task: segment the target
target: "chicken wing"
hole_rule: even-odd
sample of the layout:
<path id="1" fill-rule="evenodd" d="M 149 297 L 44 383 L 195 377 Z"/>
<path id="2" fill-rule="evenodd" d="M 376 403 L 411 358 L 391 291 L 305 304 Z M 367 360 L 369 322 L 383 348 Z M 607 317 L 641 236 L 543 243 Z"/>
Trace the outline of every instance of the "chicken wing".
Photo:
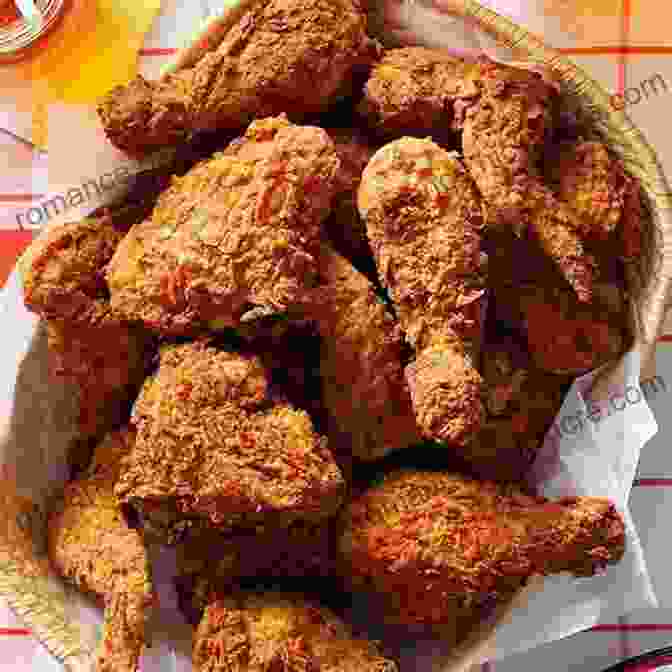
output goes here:
<path id="1" fill-rule="evenodd" d="M 624 301 L 616 306 L 611 306 L 596 294 L 591 304 L 579 303 L 572 292 L 556 286 L 542 283 L 515 287 L 500 287 L 495 290 L 497 300 L 507 306 L 522 322 L 531 356 L 537 367 L 550 373 L 580 375 L 618 358 L 623 352 L 628 341 L 627 305 Z"/>
<path id="2" fill-rule="evenodd" d="M 403 375 L 402 362 L 403 346 L 400 328 L 381 300 L 376 295 L 369 281 L 346 260 L 324 244 L 320 256 L 319 282 L 306 313 L 313 318 L 322 339 L 320 369 L 323 402 L 329 414 L 330 438 L 340 453 L 341 448 L 360 460 L 374 460 L 393 450 L 404 448 L 420 441 L 421 435 L 416 423 L 408 387 Z"/>
<path id="3" fill-rule="evenodd" d="M 131 449 L 134 434 L 126 429 L 108 435 L 96 448 L 92 465 L 83 477 L 66 485 L 63 503 L 50 514 L 48 530 L 49 555 L 51 561 L 60 573 L 80 587 L 103 598 L 105 603 L 105 630 L 98 655 L 97 672 L 135 672 L 144 643 L 145 624 L 147 611 L 153 600 L 149 563 L 141 535 L 127 526 L 113 492 L 121 460 Z"/>
<path id="4" fill-rule="evenodd" d="M 361 639 L 354 639 L 346 625 L 327 609 L 307 602 L 299 596 L 273 593 L 237 594 L 214 600 L 208 605 L 194 636 L 192 657 L 195 672 L 217 672 L 221 670 L 235 670 L 241 672 L 254 672 L 258 670 L 279 670 L 307 672 L 314 669 L 323 672 L 397 672 L 397 666 L 393 661 L 383 657 L 374 643 Z"/>
<path id="5" fill-rule="evenodd" d="M 132 223 L 125 208 L 56 227 L 34 242 L 21 261 L 25 305 L 47 321 L 49 360 L 52 373 L 73 383 L 79 400 L 79 429 L 84 436 L 99 436 L 120 421 L 124 406 L 137 390 L 144 377 L 146 356 L 151 350 L 151 339 L 140 329 L 126 323 L 111 307 L 104 275 L 106 267 L 123 237 L 125 226 Z"/>
<path id="6" fill-rule="evenodd" d="M 139 75 L 127 85 L 114 88 L 100 103 L 98 112 L 107 136 L 114 145 L 130 154 L 141 155 L 163 146 L 178 144 L 195 131 L 207 129 L 240 129 L 254 119 L 284 113 L 295 119 L 322 111 L 348 82 L 353 68 L 359 64 L 368 64 L 377 50 L 374 43 L 366 36 L 366 16 L 357 0 L 272 0 L 268 2 L 253 1 L 226 33 L 221 43 L 202 57 L 194 66 L 169 74 L 158 81 L 148 81 Z"/>
<path id="7" fill-rule="evenodd" d="M 484 310 L 484 275 L 480 233 L 482 222 L 481 202 L 473 182 L 458 159 L 429 140 L 405 138 L 388 144 L 376 153 L 365 170 L 358 194 L 358 207 L 366 223 L 381 282 L 388 290 L 397 312 L 401 327 L 415 351 L 416 360 L 405 369 L 418 424 L 425 436 L 464 447 L 480 427 L 484 415 L 481 399 L 482 380 L 471 359 L 477 355 Z"/>
<path id="8" fill-rule="evenodd" d="M 481 67 L 481 95 L 464 106 L 461 114 L 462 140 L 465 162 L 495 219 L 514 228 L 518 235 L 529 231 L 543 250 L 556 264 L 581 301 L 588 302 L 591 297 L 594 268 L 594 261 L 584 248 L 581 236 L 581 221 L 568 204 L 557 197 L 538 175 L 536 168 L 550 116 L 549 110 L 556 90 L 535 72 L 488 63 Z"/>
<path id="9" fill-rule="evenodd" d="M 390 475 L 351 503 L 344 516 L 345 531 L 340 543 L 344 571 L 358 585 L 370 585 L 385 599 L 390 618 L 404 624 L 454 628 L 459 630 L 459 622 L 470 623 L 480 612 L 509 597 L 533 574 L 548 574 L 568 571 L 578 576 L 587 576 L 622 557 L 625 542 L 624 523 L 614 506 L 605 498 L 569 497 L 553 502 L 523 493 L 517 486 L 472 480 L 453 473 L 402 471 Z"/>
<path id="10" fill-rule="evenodd" d="M 320 225 L 329 211 L 338 163 L 332 142 L 324 131 L 316 127 L 293 126 L 283 117 L 255 121 L 240 140 L 232 142 L 225 151 L 197 165 L 161 195 L 151 218 L 132 228 L 113 256 L 106 274 L 114 308 L 131 320 L 139 320 L 149 327 L 164 334 L 191 334 L 213 322 L 217 327 L 236 326 L 248 311 L 284 312 L 303 293 L 316 272 Z"/>
<path id="11" fill-rule="evenodd" d="M 96 319 L 101 306 L 107 305 L 108 293 L 104 275 L 106 266 L 124 235 L 123 231 L 114 227 L 109 216 L 89 218 L 55 227 L 33 243 L 22 260 L 21 265 L 24 296 L 24 303 L 29 310 L 47 319 L 61 319 L 84 324 Z"/>
<path id="12" fill-rule="evenodd" d="M 632 260 L 641 254 L 642 225 L 641 220 L 642 213 L 638 181 L 626 173 L 621 161 L 612 155 L 604 144 L 596 141 L 582 141 L 564 148 L 560 154 L 557 169 L 559 180 L 559 194 L 580 218 L 583 234 L 586 238 L 605 239 L 617 236 L 621 255 L 626 260 Z"/>
<path id="13" fill-rule="evenodd" d="M 147 530 L 172 542 L 194 519 L 221 528 L 288 524 L 295 520 L 318 521 L 331 515 L 339 508 L 343 495 L 343 480 L 323 437 L 318 436 L 307 413 L 296 410 L 281 400 L 275 402 L 270 398 L 266 373 L 258 358 L 219 350 L 202 341 L 183 345 L 162 347 L 158 372 L 147 380 L 135 405 L 132 419 L 138 430 L 137 440 L 131 453 L 124 461 L 115 492 L 121 501 L 141 511 Z"/>

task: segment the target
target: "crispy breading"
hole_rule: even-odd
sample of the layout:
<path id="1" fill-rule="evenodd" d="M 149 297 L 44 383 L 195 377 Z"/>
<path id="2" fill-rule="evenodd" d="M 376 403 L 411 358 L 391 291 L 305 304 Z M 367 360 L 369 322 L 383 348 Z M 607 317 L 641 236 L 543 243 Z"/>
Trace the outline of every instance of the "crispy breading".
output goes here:
<path id="1" fill-rule="evenodd" d="M 527 194 L 531 186 L 536 183 L 535 166 L 541 155 L 545 134 L 551 123 L 550 106 L 558 92 L 541 74 L 531 70 L 511 67 L 484 59 L 479 62 L 478 77 L 479 94 L 472 100 L 460 102 L 455 123 L 463 131 L 463 147 L 465 162 L 486 202 L 497 211 L 499 218 L 521 230 L 526 221 L 520 218 L 525 214 Z"/>
<path id="2" fill-rule="evenodd" d="M 573 293 L 563 288 L 543 283 L 511 287 L 500 286 L 495 291 L 498 302 L 505 304 L 521 321 L 524 327 L 531 356 L 537 367 L 550 373 L 580 375 L 620 356 L 627 341 L 627 307 L 625 303 L 614 308 L 596 295 L 590 305 L 578 302 Z"/>
<path id="3" fill-rule="evenodd" d="M 462 140 L 465 162 L 492 214 L 493 221 L 512 226 L 519 236 L 528 231 L 535 237 L 542 249 L 556 264 L 581 301 L 590 301 L 595 264 L 584 248 L 581 238 L 581 222 L 569 205 L 555 195 L 538 176 L 536 167 L 550 119 L 550 108 L 557 90 L 537 72 L 483 62 L 480 71 L 481 94 L 474 101 L 464 102 L 457 125 L 462 127 Z"/>
<path id="4" fill-rule="evenodd" d="M 391 451 L 407 447 L 421 440 L 402 367 L 403 336 L 396 321 L 376 295 L 370 282 L 348 262 L 325 244 L 320 253 L 319 284 L 312 296 L 313 301 L 307 312 L 315 321 L 322 340 L 320 370 L 323 402 L 329 414 L 330 437 L 335 445 L 361 460 L 376 460 Z"/>
<path id="5" fill-rule="evenodd" d="M 293 119 L 322 111 L 347 83 L 355 65 L 369 63 L 376 52 L 375 44 L 366 36 L 366 16 L 357 0 L 271 0 L 267 2 L 253 2 L 237 22 L 228 31 L 219 45 L 204 55 L 194 66 L 172 73 L 157 81 L 148 81 L 139 75 L 127 85 L 113 88 L 98 106 L 98 112 L 107 136 L 114 145 L 131 154 L 140 155 L 162 146 L 177 144 L 197 130 L 210 129 L 239 129 L 255 118 L 286 113 Z"/>
<path id="6" fill-rule="evenodd" d="M 360 217 L 357 209 L 356 198 L 363 171 L 375 150 L 372 146 L 368 144 L 357 129 L 337 128 L 339 129 L 326 129 L 333 141 L 340 163 L 336 178 L 336 193 L 332 205 L 332 212 L 325 222 L 325 229 L 330 242 L 338 252 L 361 266 L 366 263 L 371 254 L 365 224 Z"/>
<path id="7" fill-rule="evenodd" d="M 323 437 L 317 434 L 307 413 L 296 410 L 281 400 L 274 401 L 269 395 L 267 375 L 258 358 L 215 349 L 202 341 L 183 345 L 162 347 L 158 372 L 147 380 L 135 404 L 132 419 L 139 433 L 131 454 L 125 459 L 115 491 L 122 501 L 132 505 L 141 511 L 149 528 L 173 542 L 175 538 L 174 531 L 189 525 L 189 519 L 208 521 L 217 528 L 287 524 L 295 520 L 320 520 L 333 514 L 341 505 L 344 482 Z"/>
<path id="8" fill-rule="evenodd" d="M 587 238 L 607 239 L 617 233 L 623 258 L 630 259 L 637 257 L 641 253 L 642 215 L 638 180 L 626 174 L 622 161 L 611 154 L 603 143 L 595 141 L 581 141 L 563 148 L 556 168 L 559 178 L 559 194 L 580 217 L 583 235 Z"/>
<path id="9" fill-rule="evenodd" d="M 481 378 L 470 359 L 477 355 L 484 310 L 484 273 L 481 246 L 482 215 L 480 198 L 472 180 L 458 159 L 429 140 L 405 138 L 388 144 L 376 153 L 365 170 L 358 194 L 358 207 L 366 223 L 381 282 L 388 290 L 406 338 L 415 350 L 416 358 L 406 372 L 418 424 L 425 436 L 463 446 L 469 442 L 482 423 Z"/>
<path id="10" fill-rule="evenodd" d="M 593 265 L 585 250 L 579 234 L 581 223 L 570 207 L 546 188 L 537 175 L 536 167 L 551 118 L 551 106 L 557 95 L 557 86 L 543 73 L 530 68 L 512 67 L 483 58 L 473 62 L 465 62 L 439 50 L 411 47 L 388 51 L 374 69 L 367 85 L 364 109 L 370 123 L 380 131 L 392 134 L 432 135 L 442 139 L 449 128 L 461 131 L 465 164 L 472 175 L 484 199 L 488 223 L 512 226 L 519 235 L 529 229 L 537 239 L 545 253 L 555 260 L 563 274 L 582 300 L 589 301 L 592 283 Z"/>
<path id="11" fill-rule="evenodd" d="M 420 47 L 404 47 L 385 51 L 382 58 L 374 67 L 365 87 L 365 96 L 360 108 L 370 127 L 385 136 L 418 135 L 422 137 L 429 135 L 442 137 L 454 125 L 454 104 L 460 100 L 473 98 L 479 95 L 480 65 L 453 56 L 443 50 Z"/>
<path id="12" fill-rule="evenodd" d="M 99 436 L 121 420 L 122 409 L 143 381 L 145 368 L 145 355 L 150 345 L 150 338 L 140 329 L 126 323 L 110 306 L 108 289 L 105 280 L 105 269 L 124 235 L 125 228 L 137 220 L 137 205 L 132 204 L 101 211 L 97 215 L 53 228 L 34 242 L 21 261 L 25 305 L 46 320 L 51 373 L 74 383 L 79 401 L 79 429 L 84 437 Z"/>
<path id="13" fill-rule="evenodd" d="M 391 474 L 351 503 L 344 515 L 345 531 L 340 543 L 343 570 L 358 585 L 370 585 L 386 602 L 390 620 L 403 623 L 453 628 L 461 621 L 468 623 L 493 604 L 508 598 L 534 574 L 548 574 L 568 571 L 578 576 L 587 576 L 622 557 L 625 543 L 624 523 L 613 504 L 606 499 L 585 497 L 568 497 L 554 502 L 526 494 L 516 485 L 473 480 L 457 474 L 441 472 L 403 471 Z"/>
<path id="14" fill-rule="evenodd" d="M 49 556 L 52 563 L 61 574 L 83 589 L 104 598 L 105 606 L 105 628 L 96 666 L 97 672 L 135 672 L 144 643 L 145 625 L 147 610 L 153 600 L 149 563 L 141 535 L 127 526 L 113 491 L 121 459 L 132 449 L 133 433 L 125 429 L 110 434 L 97 446 L 91 467 L 83 477 L 66 485 L 63 502 L 50 514 L 48 530 Z"/>
<path id="15" fill-rule="evenodd" d="M 74 384 L 79 401 L 79 432 L 85 436 L 97 436 L 113 427 L 122 417 L 130 400 L 134 397 L 144 380 L 148 356 L 153 350 L 151 339 L 141 328 L 125 323 L 102 302 L 88 305 L 86 322 L 80 323 L 62 319 L 46 320 L 50 369 L 54 376 L 63 378 Z"/>
<path id="16" fill-rule="evenodd" d="M 21 265 L 25 306 L 30 310 L 47 319 L 63 319 L 80 323 L 87 323 L 107 301 L 108 293 L 104 275 L 106 266 L 124 235 L 123 231 L 114 228 L 109 216 L 87 218 L 53 228 L 34 242 L 28 251 Z"/>
<path id="17" fill-rule="evenodd" d="M 162 194 L 150 219 L 132 228 L 115 253 L 107 272 L 113 307 L 129 319 L 140 320 L 149 327 L 165 334 L 191 334 L 213 322 L 220 327 L 238 325 L 246 312 L 253 309 L 282 313 L 305 291 L 315 273 L 321 223 L 329 211 L 338 163 L 333 144 L 322 128 L 291 125 L 284 116 L 252 122 L 243 138 L 233 142 L 225 151 L 197 165 Z"/>
<path id="18" fill-rule="evenodd" d="M 212 601 L 207 607 L 193 638 L 193 663 L 195 672 L 216 672 L 223 670 L 242 672 L 254 672 L 258 670 L 282 670 L 288 672 L 309 672 L 314 669 L 323 672 L 397 672 L 397 666 L 392 660 L 384 658 L 375 644 L 366 640 L 353 638 L 347 626 L 330 611 L 323 607 L 307 602 L 299 596 L 288 594 L 264 593 L 238 593 Z"/>

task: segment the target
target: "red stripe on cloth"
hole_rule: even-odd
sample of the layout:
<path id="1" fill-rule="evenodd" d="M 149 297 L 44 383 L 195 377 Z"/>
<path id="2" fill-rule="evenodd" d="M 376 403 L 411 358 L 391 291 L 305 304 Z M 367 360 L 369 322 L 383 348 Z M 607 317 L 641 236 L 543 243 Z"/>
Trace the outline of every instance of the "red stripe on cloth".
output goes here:
<path id="1" fill-rule="evenodd" d="M 4 285 L 16 261 L 19 256 L 29 244 L 32 239 L 33 235 L 31 231 L 6 231 L 0 230 L 0 288 Z"/>
<path id="2" fill-rule="evenodd" d="M 563 48 L 557 50 L 564 55 L 620 55 L 624 54 L 631 55 L 659 55 L 672 54 L 672 47 L 662 45 L 658 46 L 652 45 L 645 46 L 613 45 L 612 46 Z"/>
<path id="3" fill-rule="evenodd" d="M 172 55 L 177 52 L 177 48 L 143 48 L 138 51 L 140 56 L 157 56 Z"/>
<path id="4" fill-rule="evenodd" d="M 19 193 L 14 194 L 10 194 L 0 193 L 0 202 L 29 202 L 37 200 L 44 198 L 45 194 Z"/>
<path id="5" fill-rule="evenodd" d="M 633 485 L 636 487 L 672 487 L 672 478 L 639 478 L 634 481 Z"/>
<path id="6" fill-rule="evenodd" d="M 0 636 L 29 636 L 32 634 L 31 630 L 23 628 L 0 628 Z"/>
<path id="7" fill-rule="evenodd" d="M 607 624 L 597 625 L 590 629 L 591 632 L 647 632 L 668 631 L 672 631 L 672 624 L 628 624 L 623 623 L 619 624 Z"/>

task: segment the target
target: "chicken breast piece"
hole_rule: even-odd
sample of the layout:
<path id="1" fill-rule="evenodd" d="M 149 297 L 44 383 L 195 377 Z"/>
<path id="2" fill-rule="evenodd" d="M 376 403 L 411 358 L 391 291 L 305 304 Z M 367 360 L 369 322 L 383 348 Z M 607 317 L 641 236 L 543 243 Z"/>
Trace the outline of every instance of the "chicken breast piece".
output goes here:
<path id="1" fill-rule="evenodd" d="M 122 502 L 130 504 L 142 513 L 147 529 L 168 541 L 175 541 L 179 531 L 189 526 L 192 519 L 221 528 L 285 525 L 297 520 L 318 521 L 334 514 L 342 502 L 344 481 L 324 439 L 315 432 L 308 414 L 270 397 L 266 373 L 258 358 L 220 350 L 201 341 L 183 345 L 162 347 L 158 372 L 146 381 L 134 408 L 132 420 L 138 431 L 136 445 L 124 461 L 115 492 Z"/>
<path id="2" fill-rule="evenodd" d="M 306 602 L 299 596 L 269 593 L 259 594 L 238 594 L 215 600 L 208 606 L 194 635 L 193 662 L 195 672 L 214 672 L 225 669 L 252 672 L 259 670 L 319 670 L 323 672 L 397 672 L 397 664 L 381 655 L 376 645 L 366 640 L 354 639 L 345 624 L 327 609 Z"/>

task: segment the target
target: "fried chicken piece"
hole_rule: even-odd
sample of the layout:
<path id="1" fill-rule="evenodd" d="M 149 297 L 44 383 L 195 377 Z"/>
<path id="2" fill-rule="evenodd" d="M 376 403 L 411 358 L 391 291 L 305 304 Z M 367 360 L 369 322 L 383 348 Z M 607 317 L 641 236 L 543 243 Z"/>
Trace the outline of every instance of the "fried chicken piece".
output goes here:
<path id="1" fill-rule="evenodd" d="M 97 672 L 135 672 L 144 643 L 146 615 L 154 597 L 150 579 L 149 562 L 141 535 L 127 526 L 113 491 L 121 459 L 132 449 L 133 433 L 126 429 L 109 434 L 97 447 L 91 467 L 83 477 L 66 485 L 63 504 L 50 513 L 48 529 L 49 558 L 60 573 L 81 588 L 105 599 L 105 629 L 97 661 Z"/>
<path id="2" fill-rule="evenodd" d="M 422 625 L 452 629 L 457 637 L 464 634 L 460 624 L 469 625 L 493 604 L 509 598 L 534 574 L 550 574 L 568 571 L 578 576 L 589 576 L 608 564 L 617 562 L 623 555 L 625 542 L 624 523 L 613 505 L 606 498 L 568 497 L 554 502 L 526 494 L 515 485 L 472 480 L 456 474 L 441 472 L 401 471 L 387 476 L 382 483 L 370 489 L 352 502 L 344 516 L 345 531 L 340 543 L 344 571 L 357 584 L 371 585 L 385 600 L 390 620 L 409 625 Z"/>
<path id="3" fill-rule="evenodd" d="M 557 197 L 537 175 L 536 166 L 550 118 L 549 109 L 556 91 L 539 73 L 490 63 L 482 63 L 480 75 L 481 95 L 474 101 L 463 103 L 457 125 L 462 127 L 462 142 L 465 162 L 493 216 L 499 223 L 512 226 L 518 235 L 529 231 L 543 250 L 556 264 L 581 301 L 590 302 L 595 261 L 585 251 L 581 237 L 581 221 L 569 205 Z"/>
<path id="4" fill-rule="evenodd" d="M 47 319 L 62 319 L 79 323 L 87 323 L 94 319 L 101 306 L 106 303 L 108 294 L 104 274 L 106 266 L 124 235 L 123 231 L 114 228 L 109 217 L 102 216 L 64 224 L 49 231 L 34 242 L 23 258 L 21 265 L 25 306 L 31 311 Z"/>
<path id="5" fill-rule="evenodd" d="M 546 434 L 562 405 L 565 392 L 571 381 L 568 377 L 552 375 L 536 369 L 526 353 L 509 340 L 501 339 L 493 343 L 488 343 L 483 347 L 480 367 L 485 386 L 485 404 L 487 416 L 482 428 L 471 446 L 468 458 L 471 468 L 482 478 L 496 480 L 519 481 L 523 479 L 533 462 Z"/>
<path id="6" fill-rule="evenodd" d="M 100 301 L 100 304 L 89 304 L 87 322 L 82 323 L 61 319 L 46 320 L 51 375 L 65 379 L 74 384 L 79 401 L 79 432 L 85 436 L 99 436 L 122 420 L 130 400 L 134 397 L 144 380 L 147 361 L 153 350 L 151 337 L 140 328 L 124 322 Z"/>
<path id="7" fill-rule="evenodd" d="M 313 318 L 322 339 L 320 369 L 323 402 L 329 414 L 329 435 L 335 445 L 360 460 L 375 460 L 394 450 L 405 448 L 421 440 L 402 367 L 402 334 L 398 324 L 375 293 L 371 283 L 347 261 L 325 244 L 321 249 L 319 284 L 314 293 L 306 314 Z"/>
<path id="8" fill-rule="evenodd" d="M 114 308 L 131 320 L 139 320 L 163 334 L 192 334 L 212 322 L 221 327 L 238 325 L 248 311 L 284 312 L 305 291 L 317 269 L 320 223 L 328 214 L 338 162 L 332 142 L 322 128 L 292 125 L 282 116 L 253 122 L 243 138 L 230 144 L 225 151 L 197 165 L 161 195 L 151 218 L 133 227 L 113 256 L 106 274 Z"/>
<path id="9" fill-rule="evenodd" d="M 221 528 L 288 524 L 296 520 L 318 521 L 331 515 L 340 507 L 343 494 L 343 480 L 323 437 L 316 434 L 308 414 L 294 409 L 282 400 L 274 402 L 269 395 L 267 375 L 258 358 L 214 349 L 205 341 L 161 348 L 158 372 L 146 382 L 135 404 L 132 420 L 139 433 L 131 454 L 125 459 L 115 492 L 119 498 L 141 512 L 147 529 L 171 541 L 194 520 Z"/>
<path id="10" fill-rule="evenodd" d="M 559 179 L 559 194 L 581 219 L 583 237 L 605 240 L 617 235 L 622 256 L 626 260 L 640 256 L 642 230 L 641 219 L 642 213 L 638 180 L 626 174 L 623 163 L 610 153 L 605 145 L 596 141 L 581 141 L 566 148 L 560 153 L 557 168 Z"/>
<path id="11" fill-rule="evenodd" d="M 365 277 L 340 256 L 331 251 L 321 264 L 326 284 L 316 293 L 323 302 L 316 313 L 319 331 L 322 337 L 320 370 L 323 402 L 329 413 L 330 433 L 337 446 L 346 446 L 353 457 L 365 461 L 377 460 L 392 451 L 403 449 L 420 442 L 422 437 L 416 423 L 407 382 L 404 377 L 401 359 L 403 344 L 399 327 Z"/>
<path id="12" fill-rule="evenodd" d="M 525 329 L 529 351 L 536 366 L 549 373 L 579 375 L 596 368 L 609 361 L 616 360 L 622 353 L 627 340 L 627 321 L 625 302 L 615 308 L 596 296 L 591 304 L 579 303 L 572 292 L 559 287 L 543 284 L 514 287 L 501 287 L 496 290 L 498 300 L 505 303 L 520 317 Z"/>
<path id="13" fill-rule="evenodd" d="M 476 98 L 480 92 L 480 66 L 455 57 L 442 50 L 419 47 L 404 47 L 385 51 L 382 58 L 373 68 L 364 90 L 365 96 L 359 108 L 360 113 L 366 118 L 368 125 L 380 135 L 386 137 L 398 137 L 406 135 L 442 137 L 453 128 L 455 103 L 459 100 Z"/>
<path id="14" fill-rule="evenodd" d="M 221 670 L 235 670 L 241 672 L 254 672 L 258 670 L 281 670 L 301 672 L 312 670 L 324 672 L 397 672 L 397 664 L 381 655 L 377 646 L 368 640 L 354 639 L 348 627 L 328 609 L 306 601 L 298 595 L 269 593 L 237 593 L 224 598 L 214 599 L 205 610 L 203 617 L 194 634 L 192 658 L 195 672 L 217 672 Z"/>
<path id="15" fill-rule="evenodd" d="M 206 54 L 193 66 L 167 75 L 158 81 L 148 81 L 139 75 L 127 85 L 113 88 L 98 106 L 98 113 L 108 138 L 118 148 L 130 154 L 141 155 L 163 146 L 178 144 L 195 131 L 207 129 L 239 129 L 256 118 L 286 113 L 294 120 L 321 112 L 347 84 L 355 65 L 368 65 L 378 49 L 366 34 L 366 16 L 357 0 L 272 0 L 268 2 L 254 1 L 229 29 L 220 44 Z"/>
<path id="16" fill-rule="evenodd" d="M 325 223 L 326 233 L 331 243 L 337 251 L 360 267 L 366 266 L 371 254 L 364 222 L 360 218 L 356 202 L 357 193 L 363 171 L 375 151 L 356 129 L 326 129 L 333 140 L 340 164 L 336 177 L 336 193 L 332 205 L 332 211 Z"/>
<path id="17" fill-rule="evenodd" d="M 364 111 L 373 127 L 388 134 L 410 133 L 444 138 L 447 128 L 461 131 L 465 163 L 485 201 L 488 222 L 512 226 L 519 235 L 530 229 L 546 254 L 554 260 L 581 300 L 589 301 L 594 263 L 585 251 L 580 237 L 581 223 L 569 206 L 554 195 L 537 176 L 536 166 L 550 120 L 550 108 L 557 95 L 557 87 L 540 73 L 530 69 L 508 66 L 482 58 L 475 62 L 467 62 L 437 50 L 411 47 L 389 50 L 374 69 L 366 87 Z"/>
<path id="18" fill-rule="evenodd" d="M 144 378 L 145 354 L 149 351 L 150 339 L 141 329 L 127 324 L 110 308 L 109 295 L 104 276 L 106 266 L 124 235 L 125 227 L 132 225 L 138 206 L 131 205 L 103 211 L 99 215 L 53 228 L 34 242 L 23 256 L 21 263 L 25 305 L 46 320 L 51 372 L 74 383 L 79 400 L 79 430 L 85 436 L 99 436 L 120 421 L 124 405 L 137 389 Z"/>
<path id="19" fill-rule="evenodd" d="M 416 355 L 415 361 L 405 369 L 418 424 L 425 436 L 465 447 L 479 429 L 484 415 L 481 400 L 482 380 L 471 359 L 477 355 L 484 310 L 484 274 L 480 235 L 482 222 L 480 197 L 471 179 L 458 159 L 429 140 L 404 138 L 387 145 L 376 153 L 365 170 L 358 195 L 358 208 L 366 223 L 380 278 L 394 303 L 401 326 Z"/>
<path id="20" fill-rule="evenodd" d="M 271 579 L 314 578 L 327 579 L 335 574 L 336 543 L 337 535 L 334 520 L 317 524 L 298 521 L 287 527 L 270 528 L 261 532 L 240 529 L 225 533 L 214 530 L 202 529 L 188 535 L 184 542 L 177 546 L 178 588 L 181 594 L 183 604 L 190 612 L 201 613 L 212 592 L 229 592 L 243 579 Z"/>

